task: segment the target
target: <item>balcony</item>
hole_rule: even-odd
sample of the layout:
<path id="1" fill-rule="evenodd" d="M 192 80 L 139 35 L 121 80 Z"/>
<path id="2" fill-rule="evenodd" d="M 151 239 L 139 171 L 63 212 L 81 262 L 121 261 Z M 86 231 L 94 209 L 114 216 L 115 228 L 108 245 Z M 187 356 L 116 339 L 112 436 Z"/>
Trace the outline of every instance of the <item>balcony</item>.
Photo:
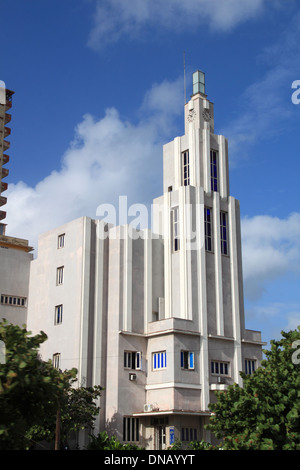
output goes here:
<path id="1" fill-rule="evenodd" d="M 6 212 L 5 211 L 1 211 L 0 209 L 0 220 L 2 220 L 6 218 Z"/>
<path id="2" fill-rule="evenodd" d="M 4 154 L 3 155 L 3 164 L 5 164 L 9 162 L 10 157 L 8 155 Z"/>
<path id="3" fill-rule="evenodd" d="M 10 142 L 4 140 L 3 142 L 3 146 L 5 152 L 6 151 L 10 148 Z"/>
<path id="4" fill-rule="evenodd" d="M 7 202 L 7 198 L 3 196 L 0 196 L 0 206 L 4 206 Z"/>
<path id="5" fill-rule="evenodd" d="M 2 167 L 2 178 L 3 178 L 7 177 L 9 173 L 9 169 L 5 168 Z"/>
<path id="6" fill-rule="evenodd" d="M 9 123 L 11 120 L 11 115 L 6 113 L 5 114 L 5 124 Z"/>
<path id="7" fill-rule="evenodd" d="M 11 129 L 7 127 L 4 127 L 4 138 L 5 138 L 11 134 Z"/>
<path id="8" fill-rule="evenodd" d="M 1 193 L 7 190 L 8 186 L 8 183 L 2 181 L 1 184 Z"/>

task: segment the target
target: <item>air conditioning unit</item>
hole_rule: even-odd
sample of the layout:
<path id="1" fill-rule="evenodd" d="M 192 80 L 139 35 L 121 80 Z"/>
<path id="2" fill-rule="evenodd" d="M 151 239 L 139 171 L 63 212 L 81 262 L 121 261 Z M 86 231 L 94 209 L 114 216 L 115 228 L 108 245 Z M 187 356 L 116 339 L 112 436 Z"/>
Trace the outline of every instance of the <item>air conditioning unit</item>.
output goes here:
<path id="1" fill-rule="evenodd" d="M 151 404 L 144 404 L 144 412 L 149 412 L 153 411 L 153 405 Z"/>
<path id="2" fill-rule="evenodd" d="M 129 380 L 132 381 L 136 380 L 136 374 L 132 373 L 130 373 L 129 376 Z"/>
<path id="3" fill-rule="evenodd" d="M 225 377 L 219 376 L 218 376 L 217 380 L 218 384 L 225 384 L 226 382 L 226 381 Z"/>

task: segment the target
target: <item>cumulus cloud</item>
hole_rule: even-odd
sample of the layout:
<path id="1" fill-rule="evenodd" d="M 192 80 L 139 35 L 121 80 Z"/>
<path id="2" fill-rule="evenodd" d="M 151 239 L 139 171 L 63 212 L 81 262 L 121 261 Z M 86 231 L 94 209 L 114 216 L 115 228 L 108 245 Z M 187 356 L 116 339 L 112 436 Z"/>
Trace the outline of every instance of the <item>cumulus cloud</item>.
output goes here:
<path id="1" fill-rule="evenodd" d="M 185 0 L 142 0 L 97 0 L 93 27 L 89 39 L 89 46 L 96 48 L 104 47 L 109 43 L 114 43 L 124 36 L 131 37 L 136 36 L 144 26 L 162 27 L 171 30 L 197 26 L 203 23 L 210 26 L 213 30 L 226 31 L 247 20 L 256 17 L 262 13 L 266 5 L 271 6 L 273 2 L 266 0 Z"/>
<path id="2" fill-rule="evenodd" d="M 160 195 L 162 191 L 162 146 L 172 134 L 175 114 L 167 112 L 165 104 L 166 94 L 171 103 L 177 103 L 181 113 L 183 108 L 179 104 L 182 93 L 182 84 L 180 79 L 173 82 L 164 81 L 160 84 L 155 84 L 146 94 L 141 109 L 139 121 L 135 124 L 121 119 L 117 109 L 107 109 L 103 118 L 97 119 L 89 114 L 85 115 L 75 130 L 74 138 L 61 160 L 61 167 L 54 170 L 34 187 L 30 187 L 24 181 L 9 185 L 7 193 L 8 200 L 7 209 L 8 234 L 29 239 L 30 243 L 36 246 L 38 235 L 48 230 L 81 216 L 86 215 L 95 219 L 97 208 L 100 204 L 112 204 L 117 207 L 119 195 L 126 195 L 129 203 L 151 203 L 153 197 Z"/>
<path id="3" fill-rule="evenodd" d="M 300 274 L 300 213 L 294 213 L 285 219 L 263 215 L 250 218 L 246 218 L 242 220 L 243 260 L 245 295 L 249 300 L 256 300 L 262 297 L 268 283 L 289 273 Z"/>

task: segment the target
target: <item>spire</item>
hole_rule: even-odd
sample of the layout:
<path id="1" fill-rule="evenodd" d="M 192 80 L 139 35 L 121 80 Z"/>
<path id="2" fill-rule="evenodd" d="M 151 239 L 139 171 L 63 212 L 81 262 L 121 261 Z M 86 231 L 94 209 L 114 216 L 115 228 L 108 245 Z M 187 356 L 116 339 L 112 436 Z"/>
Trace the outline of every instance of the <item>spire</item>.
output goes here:
<path id="1" fill-rule="evenodd" d="M 205 95 L 205 75 L 203 71 L 197 70 L 197 71 L 193 73 L 193 95 L 200 93 L 204 95 Z"/>

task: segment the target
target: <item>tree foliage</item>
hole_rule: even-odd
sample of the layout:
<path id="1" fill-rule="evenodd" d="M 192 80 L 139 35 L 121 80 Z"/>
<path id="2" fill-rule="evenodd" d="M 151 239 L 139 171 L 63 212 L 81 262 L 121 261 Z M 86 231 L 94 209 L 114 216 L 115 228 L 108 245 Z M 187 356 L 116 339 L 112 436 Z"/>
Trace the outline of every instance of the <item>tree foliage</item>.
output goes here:
<path id="1" fill-rule="evenodd" d="M 39 347 L 47 338 L 46 334 L 42 332 L 34 336 L 24 328 L 11 324 L 4 320 L 0 325 L 0 339 L 5 345 L 5 360 L 0 365 L 0 449 L 25 449 L 30 447 L 34 441 L 43 439 L 53 440 L 55 436 L 57 413 L 60 412 L 60 434 L 61 440 L 66 440 L 70 432 L 92 426 L 95 418 L 99 411 L 95 401 L 100 395 L 101 386 L 87 388 L 81 387 L 77 388 L 73 387 L 76 380 L 77 369 L 67 370 L 63 372 L 54 368 L 51 361 L 45 362 L 39 358 Z"/>
<path id="2" fill-rule="evenodd" d="M 213 414 L 208 427 L 218 439 L 223 439 L 222 448 L 226 450 L 287 450 L 291 449 L 300 450 L 300 366 L 299 362 L 300 350 L 300 327 L 293 331 L 281 333 L 282 337 L 279 341 L 271 340 L 271 349 L 264 351 L 265 357 L 258 369 L 251 375 L 241 374 L 243 381 L 243 387 L 234 384 L 225 391 L 216 392 L 217 402 L 209 406 Z"/>
<path id="3" fill-rule="evenodd" d="M 141 450 L 141 448 L 133 444 L 123 444 L 114 436 L 110 437 L 106 431 L 102 431 L 96 435 L 90 435 L 90 440 L 86 450 Z"/>

